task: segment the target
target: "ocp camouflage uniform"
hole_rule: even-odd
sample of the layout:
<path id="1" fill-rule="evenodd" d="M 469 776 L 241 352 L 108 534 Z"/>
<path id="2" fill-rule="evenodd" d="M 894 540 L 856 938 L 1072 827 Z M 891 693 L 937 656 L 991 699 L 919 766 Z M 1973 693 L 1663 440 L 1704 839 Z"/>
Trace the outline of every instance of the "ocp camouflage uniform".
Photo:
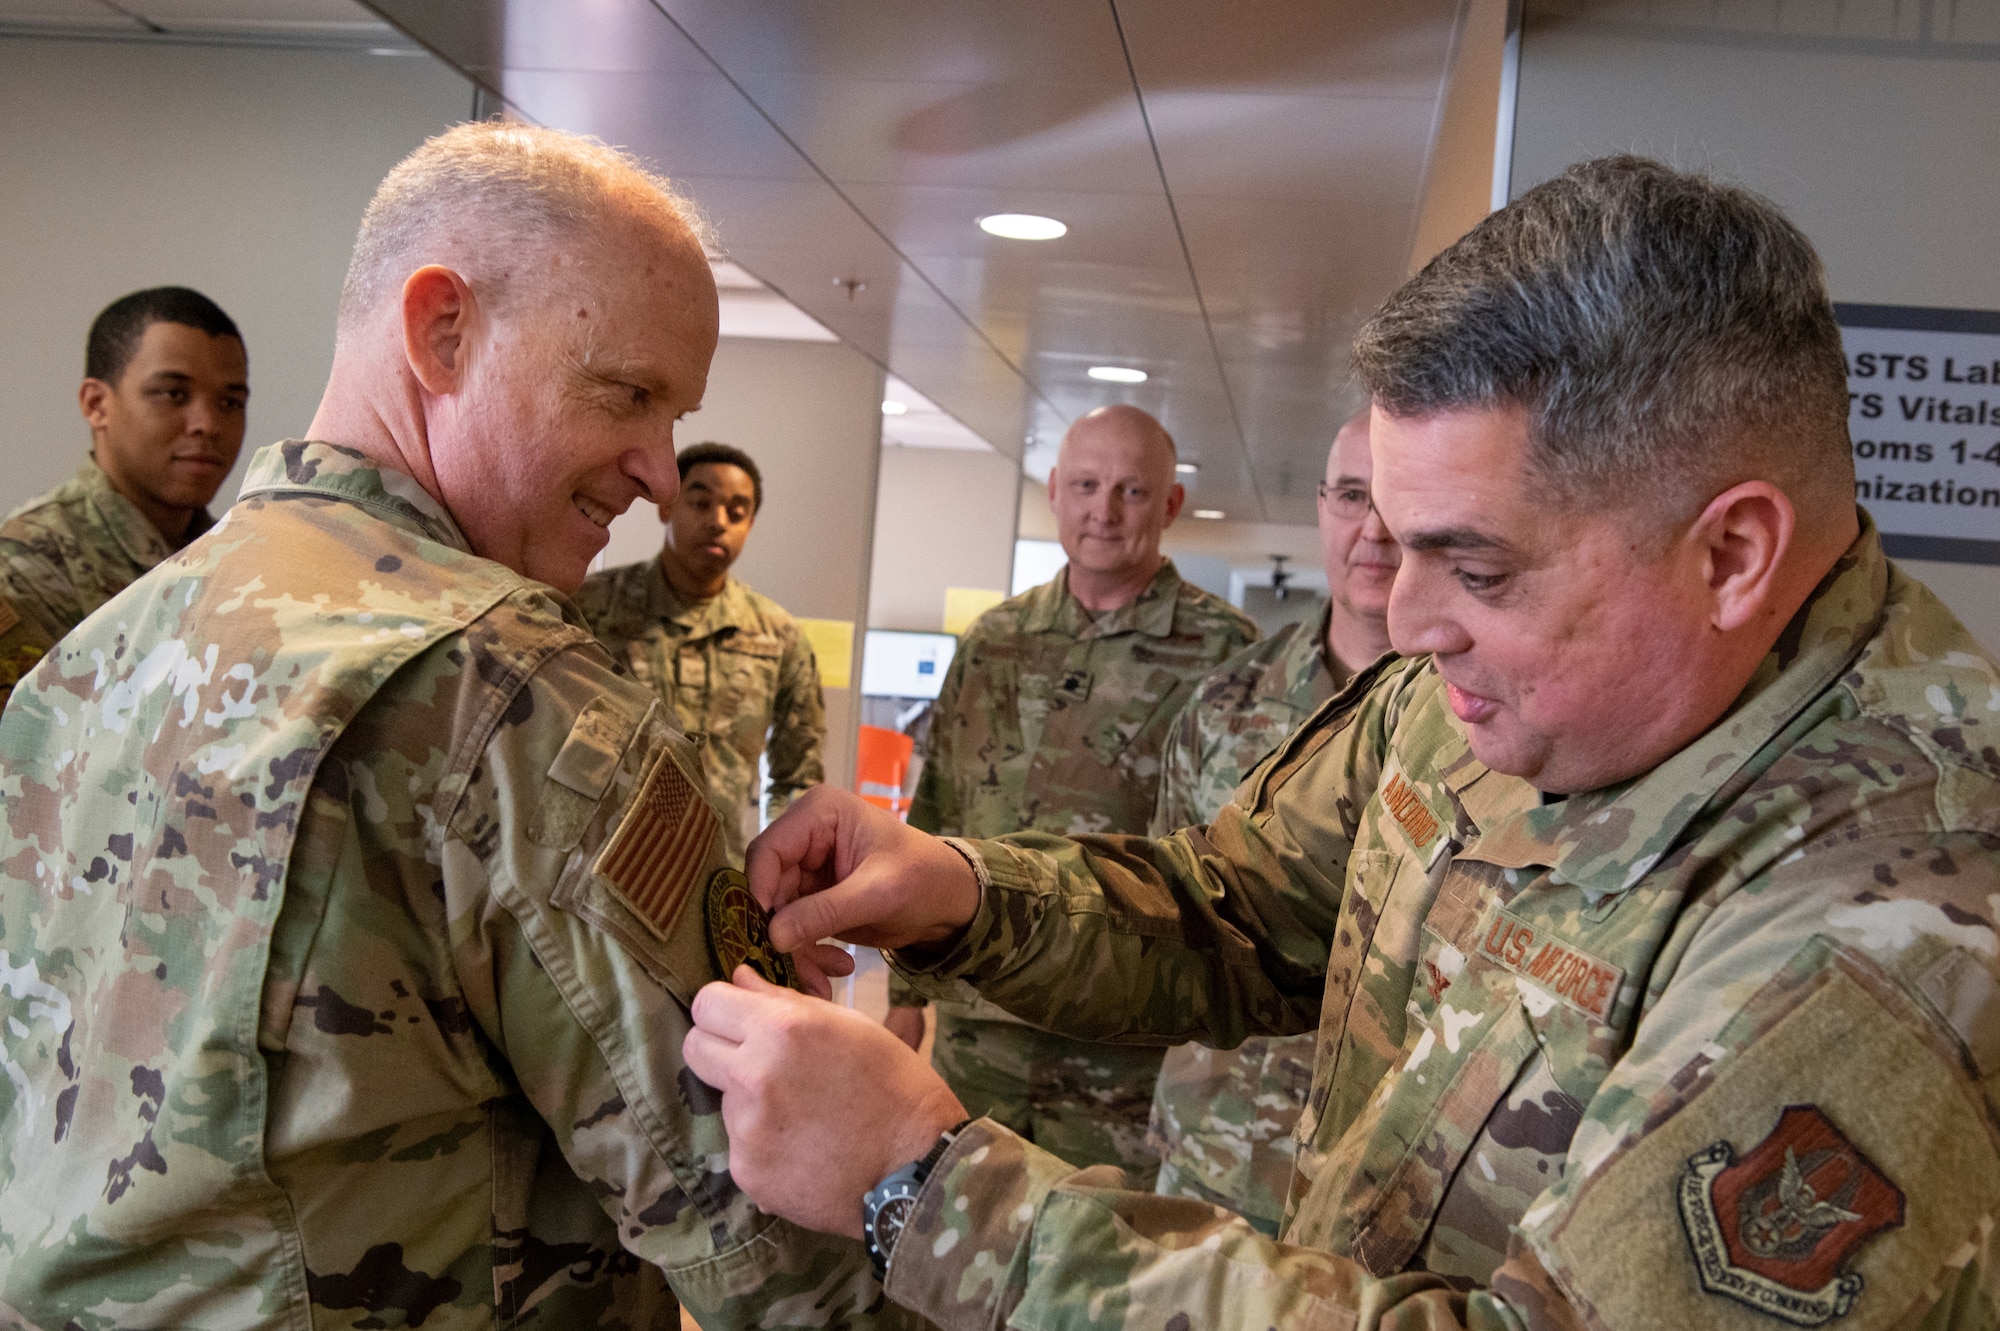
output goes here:
<path id="1" fill-rule="evenodd" d="M 44 1328 L 457 1327 L 674 1327 L 676 1289 L 706 1326 L 836 1325 L 880 1297 L 859 1244 L 807 1234 L 758 1213 L 731 1183 L 718 1097 L 679 1058 L 694 990 L 719 974 L 702 921 L 727 942 L 741 882 L 719 874 L 713 815 L 686 774 L 692 753 L 659 703 L 614 673 L 602 650 L 549 589 L 472 554 L 453 520 L 412 481 L 334 445 L 289 442 L 254 458 L 241 500 L 207 536 L 135 584 L 43 659 L 0 724 L 0 1051 L 0 1323 Z"/>
<path id="2" fill-rule="evenodd" d="M 1067 833 L 1141 831 L 1157 795 L 1161 748 L 1171 722 L 1201 676 L 1256 637 L 1255 625 L 1224 602 L 1180 578 L 1169 560 L 1135 601 L 1098 616 L 1069 593 L 1067 573 L 985 613 L 968 629 L 940 690 L 909 822 L 930 832 L 991 837 L 1022 829 Z M 1150 1097 L 1159 1072 L 1160 1052 L 1079 1041 L 1033 1029 L 968 990 L 939 1005 L 932 1060 L 970 1112 L 989 1114 L 1065 1158 L 1120 1166 L 1149 1183 L 1158 1159 L 1144 1142 Z M 893 1005 L 920 1005 L 923 1000 L 898 981 L 890 986 Z"/>
<path id="3" fill-rule="evenodd" d="M 1234 1050 L 1215 1050 L 1194 1041 L 1166 1050 L 1154 1096 L 1148 1139 L 1160 1158 L 1158 1193 L 1202 1198 L 1241 1214 L 1263 1233 L 1277 1234 L 1296 1157 L 1291 1135 L 1310 1086 L 1315 1037 L 1305 1034 L 1287 1037 L 1251 1036 Z M 1295 624 L 1239 653 L 1202 680 L 1174 723 L 1162 757 L 1163 772 L 1150 834 L 1161 837 L 1183 826 L 1204 825 L 1215 816 L 1254 767 L 1346 683 L 1351 673 L 1325 649 L 1330 604 L 1311 623 Z"/>
<path id="4" fill-rule="evenodd" d="M 1885 561 L 1871 524 L 1798 615 L 1728 717 L 1645 775 L 1545 805 L 1531 786 L 1478 763 L 1428 658 L 1378 665 L 1284 743 L 1210 826 L 1157 841 L 1024 835 L 972 846 L 986 879 L 979 917 L 936 969 L 1022 1014 L 1092 1036 L 1159 1042 L 1319 1027 L 1318 1056 L 1282 1244 L 1200 1202 L 1128 1193 L 987 1121 L 960 1135 L 924 1190 L 889 1273 L 890 1296 L 950 1327 L 1408 1327 L 1551 1328 L 1992 1327 L 2000 1313 L 1995 1089 L 2000 1079 L 2000 670 L 1934 596 Z"/>
<path id="5" fill-rule="evenodd" d="M 9 691 L 48 647 L 176 549 L 129 499 L 117 491 L 94 460 L 87 460 L 72 480 L 14 510 L 0 525 L 0 599 L 23 623 L 11 629 L 0 628 L 0 707 L 5 705 Z M 214 524 L 206 510 L 196 511 L 181 544 L 194 540 Z"/>
<path id="6" fill-rule="evenodd" d="M 668 583 L 657 558 L 592 575 L 575 597 L 577 608 L 620 665 L 673 708 L 683 729 L 702 745 L 701 759 L 713 803 L 735 815 L 724 823 L 725 850 L 740 868 L 748 841 L 759 829 L 759 760 L 768 750 L 770 818 L 775 818 L 801 790 L 825 780 L 821 750 L 827 726 L 815 653 L 788 612 L 769 598 L 731 577 L 722 592 L 705 602 L 689 604 Z"/>
<path id="7" fill-rule="evenodd" d="M 31 671 L 55 640 L 41 625 L 39 620 L 21 612 L 10 599 L 0 595 L 0 709 L 4 707 L 15 685 Z M 8 555 L 5 541 L 0 541 L 0 561 Z"/>

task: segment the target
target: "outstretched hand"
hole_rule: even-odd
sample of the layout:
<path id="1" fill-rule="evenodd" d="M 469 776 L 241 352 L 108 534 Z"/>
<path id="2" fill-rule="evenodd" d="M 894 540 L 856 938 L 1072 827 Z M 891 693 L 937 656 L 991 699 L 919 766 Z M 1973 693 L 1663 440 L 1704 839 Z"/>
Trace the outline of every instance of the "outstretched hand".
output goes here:
<path id="1" fill-rule="evenodd" d="M 816 940 L 834 936 L 851 943 L 887 949 L 942 942 L 955 937 L 972 921 L 981 900 L 977 879 L 966 860 L 944 843 L 907 825 L 849 792 L 820 785 L 805 792 L 749 846 L 746 859 L 751 891 L 774 914 L 769 927 L 773 944 L 806 964 L 838 965 L 831 948 L 815 947 Z"/>
<path id="2" fill-rule="evenodd" d="M 712 982 L 697 992 L 692 1009 L 695 1025 L 684 1040 L 683 1054 L 690 1071 L 722 1094 L 722 1115 L 729 1138 L 730 1173 L 738 1187 L 763 1210 L 815 1230 L 860 1238 L 863 1195 L 893 1169 L 924 1156 L 941 1133 L 966 1118 L 962 1106 L 935 1071 L 891 1032 L 861 1012 L 820 1001 L 768 983 L 746 966 L 737 968 L 732 983 Z"/>

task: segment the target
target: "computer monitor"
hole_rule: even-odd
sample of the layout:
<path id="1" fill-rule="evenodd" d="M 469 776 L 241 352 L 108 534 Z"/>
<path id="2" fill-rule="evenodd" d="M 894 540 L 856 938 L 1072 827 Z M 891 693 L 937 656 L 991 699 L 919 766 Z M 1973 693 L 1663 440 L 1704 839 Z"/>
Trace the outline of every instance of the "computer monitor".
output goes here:
<path id="1" fill-rule="evenodd" d="M 936 700 L 958 641 L 951 634 L 884 630 L 869 630 L 865 636 L 861 688 L 862 696 Z"/>

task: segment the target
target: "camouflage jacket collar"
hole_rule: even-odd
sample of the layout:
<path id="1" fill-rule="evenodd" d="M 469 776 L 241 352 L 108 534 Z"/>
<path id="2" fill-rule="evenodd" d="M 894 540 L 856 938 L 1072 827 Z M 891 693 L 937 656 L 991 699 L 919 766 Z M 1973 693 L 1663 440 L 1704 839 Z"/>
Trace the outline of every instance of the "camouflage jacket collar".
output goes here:
<path id="1" fill-rule="evenodd" d="M 74 484 L 87 502 L 97 526 L 137 569 L 151 569 L 180 547 L 168 541 L 135 504 L 117 490 L 101 467 L 92 458 L 86 460 L 77 473 Z M 181 545 L 191 541 L 213 526 L 214 520 L 205 508 L 195 513 Z"/>
<path id="2" fill-rule="evenodd" d="M 410 475 L 382 466 L 354 448 L 325 442 L 289 440 L 261 448 L 250 461 L 239 499 L 259 494 L 310 492 L 361 506 L 397 527 L 470 554 L 475 552 L 446 509 Z"/>
<path id="3" fill-rule="evenodd" d="M 1171 559 L 1167 559 L 1143 592 L 1129 604 L 1099 615 L 1087 609 L 1070 591 L 1067 564 L 1054 580 L 1026 593 L 1028 603 L 1020 624 L 1025 634 L 1058 633 L 1081 639 L 1103 638 L 1134 631 L 1155 638 L 1171 637 L 1182 581 Z"/>
<path id="4" fill-rule="evenodd" d="M 1738 787 L 1735 779 L 1761 752 L 1782 739 L 1787 726 L 1840 679 L 1882 623 L 1890 570 L 1875 529 L 1864 513 L 1862 532 L 1795 616 L 1732 710 L 1705 734 L 1646 773 L 1619 784 L 1504 816 L 1480 834 L 1459 856 L 1510 868 L 1545 866 L 1595 900 L 1631 888 L 1660 861 L 1697 817 Z M 1476 823 L 1481 804 L 1505 808 L 1500 789 L 1481 793 L 1478 786 L 1524 786 L 1520 781 L 1491 773 L 1475 760 L 1458 729 L 1452 751 L 1440 755 L 1439 773 Z"/>
<path id="5" fill-rule="evenodd" d="M 688 639 L 702 639 L 735 630 L 754 617 L 745 602 L 742 585 L 731 576 L 717 595 L 701 601 L 691 601 L 683 597 L 668 580 L 659 558 L 648 561 L 643 578 L 645 613 L 648 618 L 679 628 Z"/>
<path id="6" fill-rule="evenodd" d="M 1332 607 L 1329 601 L 1312 620 L 1299 623 L 1289 632 L 1287 642 L 1265 671 L 1261 672 L 1253 691 L 1258 700 L 1283 704 L 1302 717 L 1330 699 L 1353 675 L 1324 649 Z"/>

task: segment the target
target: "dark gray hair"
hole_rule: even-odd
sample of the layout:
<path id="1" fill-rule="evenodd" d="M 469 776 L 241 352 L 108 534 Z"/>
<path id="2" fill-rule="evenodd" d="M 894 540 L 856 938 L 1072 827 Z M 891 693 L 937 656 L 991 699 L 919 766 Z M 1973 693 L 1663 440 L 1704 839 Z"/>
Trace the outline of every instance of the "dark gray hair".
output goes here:
<path id="1" fill-rule="evenodd" d="M 1393 417 L 1419 417 L 1450 410 L 1518 408 L 1527 415 L 1532 469 L 1559 502 L 1605 501 L 1684 520 L 1727 486 L 1758 477 L 1779 484 L 1802 509 L 1853 499 L 1845 360 L 1822 265 L 1808 240 L 1772 203 L 1748 191 L 1631 155 L 1579 163 L 1490 216 L 1396 291 L 1357 336 L 1356 367 L 1376 406 Z"/>

